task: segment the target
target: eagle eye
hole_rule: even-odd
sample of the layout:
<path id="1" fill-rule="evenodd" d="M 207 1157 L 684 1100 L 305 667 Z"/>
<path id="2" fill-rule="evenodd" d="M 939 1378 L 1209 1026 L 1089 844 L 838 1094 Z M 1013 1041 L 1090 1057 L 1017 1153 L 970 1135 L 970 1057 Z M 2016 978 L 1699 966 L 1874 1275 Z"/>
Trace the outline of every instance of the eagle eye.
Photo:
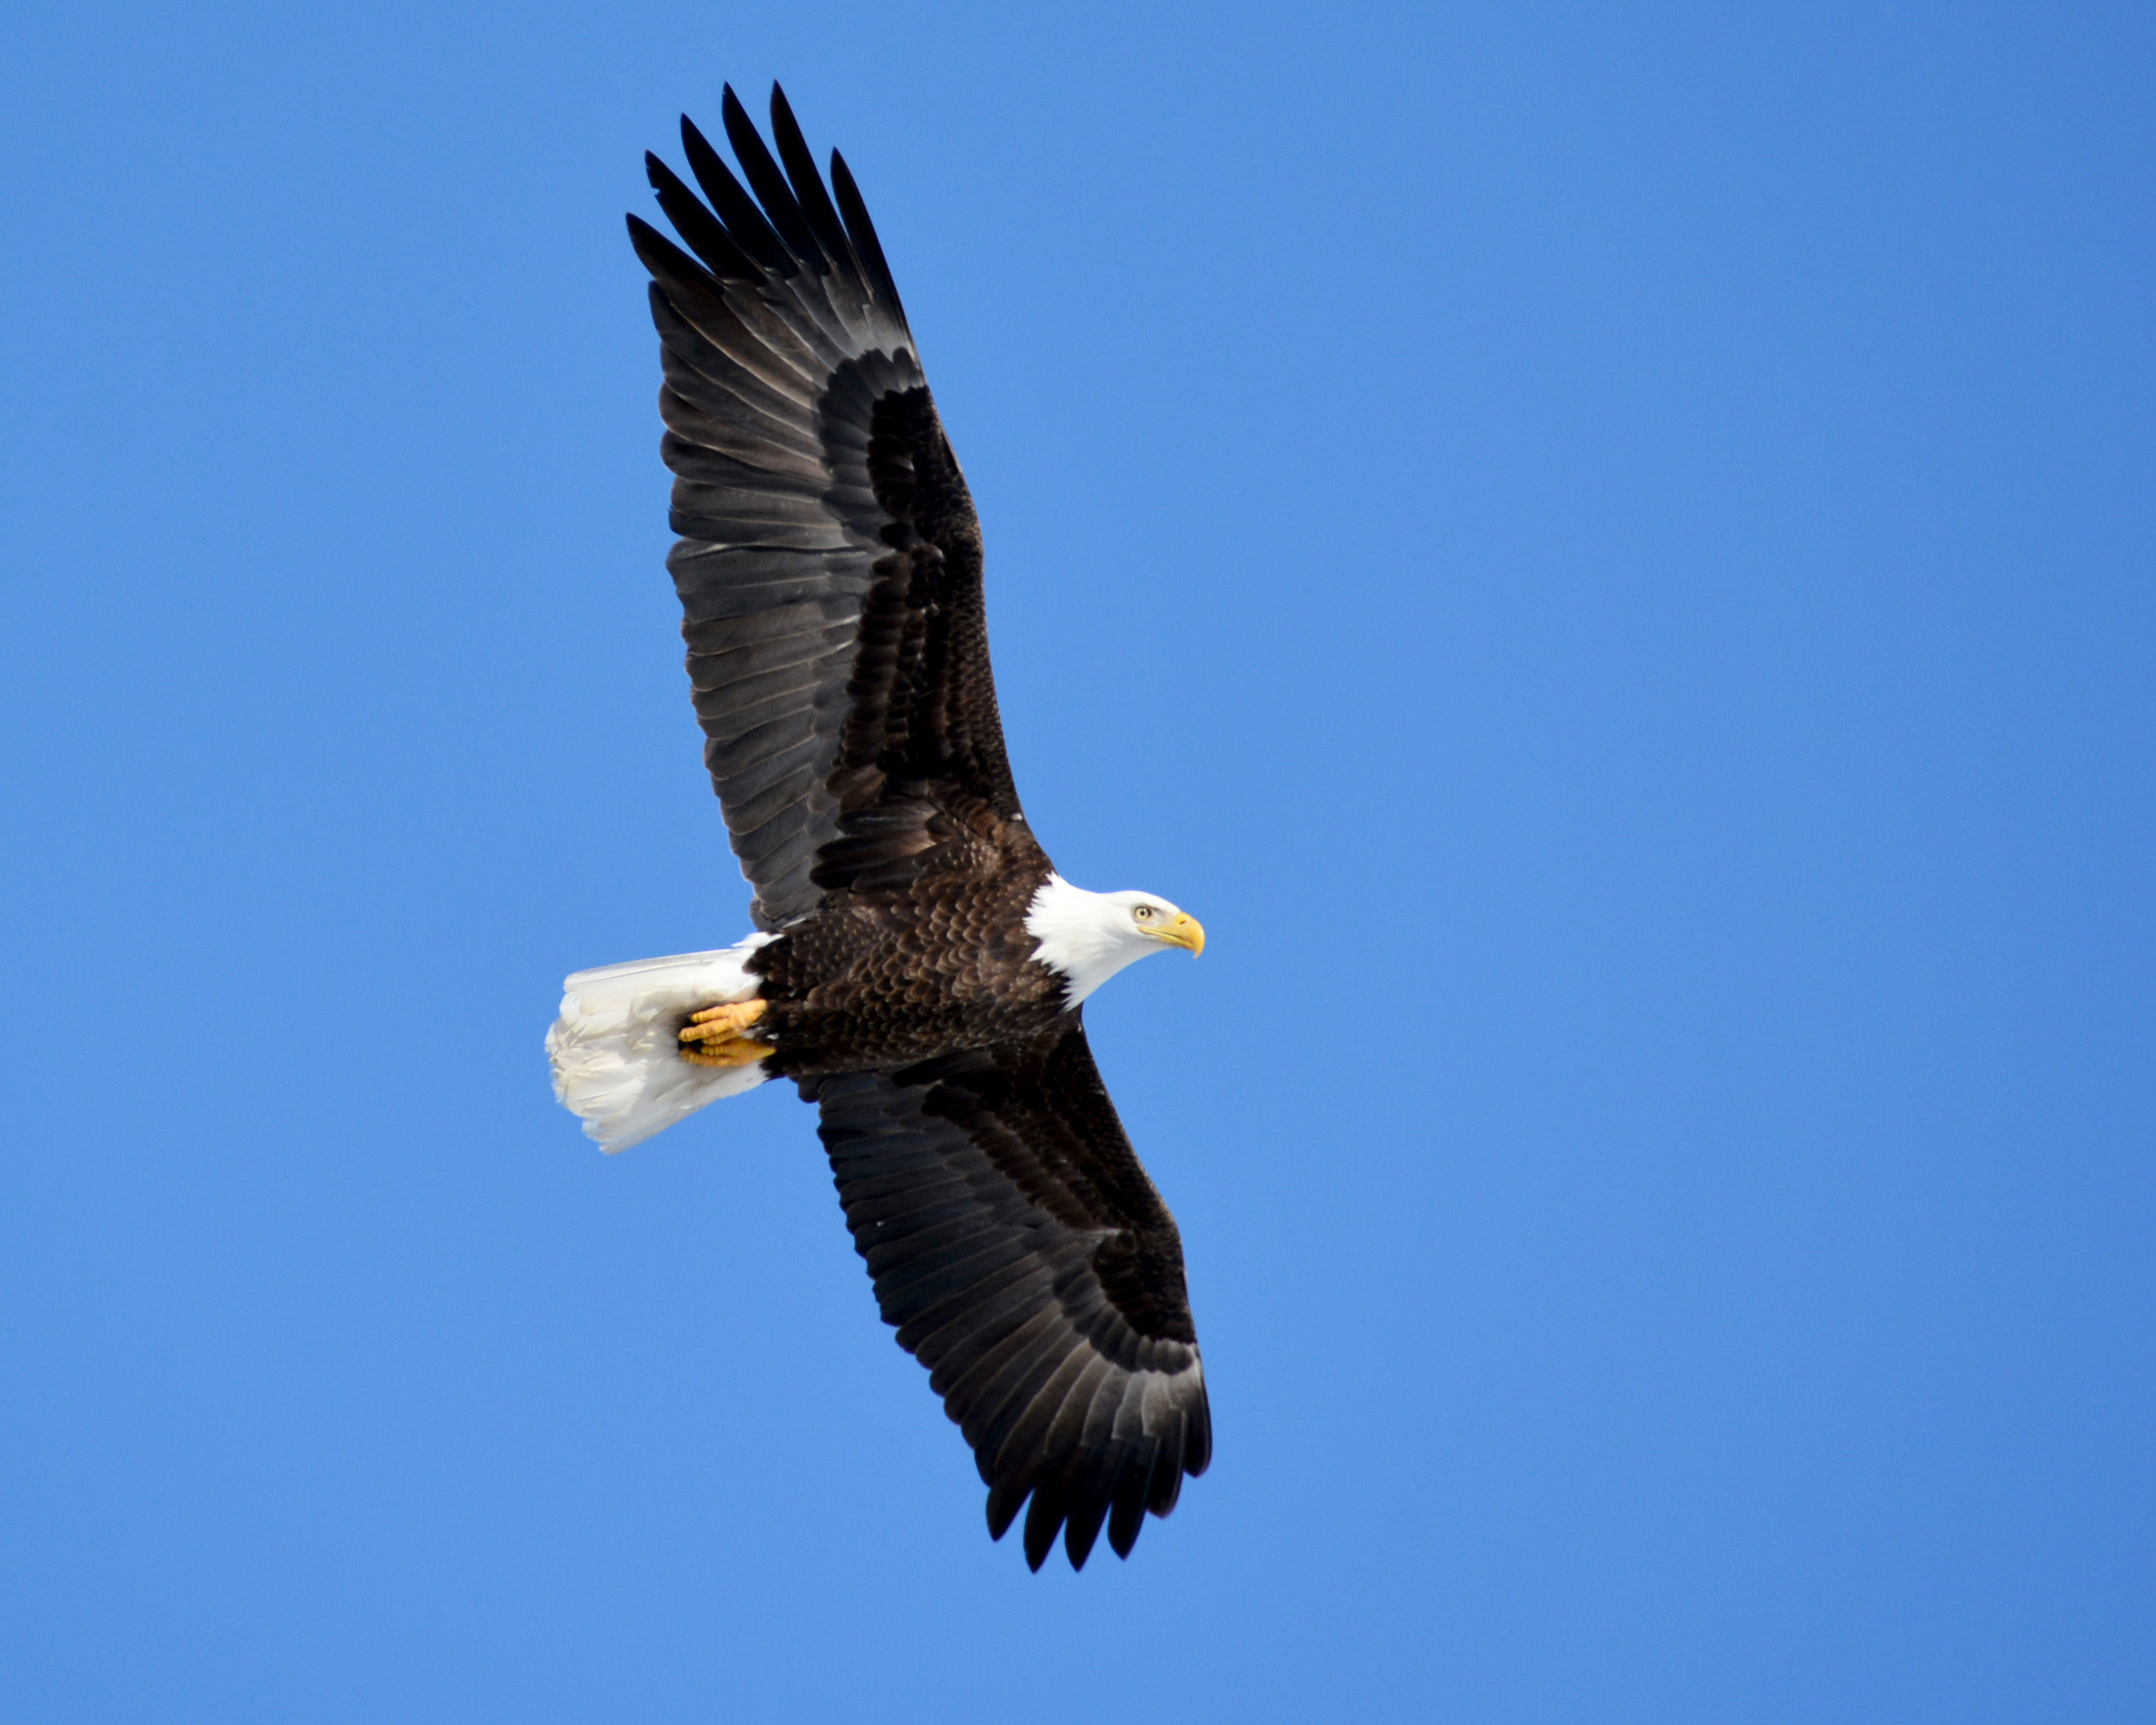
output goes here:
<path id="1" fill-rule="evenodd" d="M 1150 920 L 1155 914 L 1153 907 L 1147 906 L 1140 906 L 1135 908 L 1133 914 L 1137 920 L 1142 921 Z"/>

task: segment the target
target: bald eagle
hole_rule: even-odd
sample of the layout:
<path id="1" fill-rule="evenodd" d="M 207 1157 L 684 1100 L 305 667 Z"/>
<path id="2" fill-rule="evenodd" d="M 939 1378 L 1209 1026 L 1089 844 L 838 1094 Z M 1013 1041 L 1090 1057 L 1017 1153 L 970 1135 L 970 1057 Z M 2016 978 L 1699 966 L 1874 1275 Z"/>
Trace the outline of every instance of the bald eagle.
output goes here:
<path id="1" fill-rule="evenodd" d="M 985 624 L 981 530 L 962 473 L 941 427 L 882 249 L 846 163 L 834 151 L 828 190 L 782 91 L 773 88 L 773 157 L 729 87 L 722 118 L 747 188 L 685 116 L 681 140 L 702 200 L 654 155 L 649 179 L 681 246 L 629 217 L 661 342 L 663 459 L 674 474 L 670 568 L 682 604 L 694 706 L 757 932 L 731 948 L 610 966 L 572 974 L 547 1043 L 557 1096 L 607 1151 L 624 1150 L 716 1100 L 783 1076 L 815 1106 L 842 1205 L 881 1310 L 974 1450 L 998 1540 L 1025 1505 L 1024 1555 L 1037 1571 L 1060 1531 L 1071 1565 L 1081 1568 L 1105 1522 L 1111 1548 L 1127 1557 L 1147 1511 L 1164 1517 L 1211 1454 L 1209 1407 L 1176 1224 L 1133 1152 L 1087 1047 L 1081 1004 L 1111 975 L 1151 952 L 1203 950 L 1199 922 L 1157 893 L 1088 891 L 1059 875 L 1021 812 L 1000 727 Z"/>

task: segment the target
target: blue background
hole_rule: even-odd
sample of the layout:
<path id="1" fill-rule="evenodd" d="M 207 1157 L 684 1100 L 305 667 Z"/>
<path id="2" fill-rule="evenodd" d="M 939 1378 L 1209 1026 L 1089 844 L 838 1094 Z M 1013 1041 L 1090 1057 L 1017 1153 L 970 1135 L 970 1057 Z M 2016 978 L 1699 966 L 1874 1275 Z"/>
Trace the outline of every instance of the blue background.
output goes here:
<path id="1" fill-rule="evenodd" d="M 0 1511 L 0 1702 L 20 1720 L 2134 1721 L 2155 1714 L 2152 1438 L 2152 352 L 2156 21 L 2145 7 L 778 8 L 87 4 L 14 11 L 0 56 L 0 444 L 10 1127 L 0 1251 L 8 1334 Z M 1212 947 L 1120 978 L 1089 1012 L 1101 1065 L 1183 1229 L 1217 1415 L 1218 1461 L 1130 1561 L 1040 1574 L 986 1538 L 971 1459 L 875 1317 L 803 1107 L 775 1086 L 608 1162 L 550 1101 L 538 1042 L 571 968 L 730 942 L 747 927 L 679 670 L 649 326 L 620 213 L 647 207 L 639 152 L 774 75 L 864 183 L 985 521 L 1004 712 L 1033 822 L 1072 877 L 1166 893 L 1206 920 Z"/>

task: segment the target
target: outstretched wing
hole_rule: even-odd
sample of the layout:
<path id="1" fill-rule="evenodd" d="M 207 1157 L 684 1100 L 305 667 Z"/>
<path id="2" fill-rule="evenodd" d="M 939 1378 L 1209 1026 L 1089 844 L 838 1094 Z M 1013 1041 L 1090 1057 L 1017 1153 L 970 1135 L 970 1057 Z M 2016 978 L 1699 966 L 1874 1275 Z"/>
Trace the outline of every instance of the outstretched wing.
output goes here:
<path id="1" fill-rule="evenodd" d="M 1027 1562 L 1037 1570 L 1061 1528 L 1073 1567 L 1082 1566 L 1106 1519 L 1111 1548 L 1127 1556 L 1147 1510 L 1164 1517 L 1175 1505 L 1183 1476 L 1202 1474 L 1211 1456 L 1209 1413 L 1176 1226 L 1125 1136 L 1079 1024 L 1036 1045 L 974 1050 L 891 1074 L 860 1073 L 820 1081 L 821 1133 L 857 1248 L 866 1260 L 883 1317 L 917 1358 L 973 1450 L 985 1484 L 990 1533 L 999 1539 L 1030 1496 L 1024 1538 Z"/>
<path id="2" fill-rule="evenodd" d="M 630 238 L 652 275 L 651 305 L 662 342 L 664 459 L 675 475 L 671 522 L 680 537 L 668 561 L 684 606 L 689 668 L 709 767 L 762 928 L 777 928 L 808 912 L 834 887 L 903 885 L 953 843 L 996 832 L 1019 812 L 998 715 L 987 646 L 978 521 L 934 408 L 881 248 L 849 171 L 834 151 L 828 193 L 783 95 L 773 86 L 774 160 L 729 87 L 723 100 L 725 126 L 749 189 L 685 116 L 686 159 L 708 205 L 654 156 L 646 163 L 659 202 L 688 251 L 631 216 Z"/>

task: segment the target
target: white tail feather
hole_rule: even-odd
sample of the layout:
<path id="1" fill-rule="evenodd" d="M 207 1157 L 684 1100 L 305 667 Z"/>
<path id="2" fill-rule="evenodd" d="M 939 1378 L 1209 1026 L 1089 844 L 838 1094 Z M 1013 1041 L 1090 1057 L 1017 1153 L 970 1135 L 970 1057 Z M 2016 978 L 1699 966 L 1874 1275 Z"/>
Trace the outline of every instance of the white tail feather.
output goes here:
<path id="1" fill-rule="evenodd" d="M 681 1058 L 677 1033 L 690 1012 L 754 998 L 759 980 L 744 968 L 747 957 L 772 937 L 759 933 L 728 949 L 630 962 L 577 973 L 566 979 L 559 1017 L 546 1037 L 557 1099 L 583 1119 L 584 1132 L 610 1154 L 635 1145 L 713 1101 L 752 1089 L 767 1076 L 760 1064 L 720 1069 L 692 1065 Z"/>

